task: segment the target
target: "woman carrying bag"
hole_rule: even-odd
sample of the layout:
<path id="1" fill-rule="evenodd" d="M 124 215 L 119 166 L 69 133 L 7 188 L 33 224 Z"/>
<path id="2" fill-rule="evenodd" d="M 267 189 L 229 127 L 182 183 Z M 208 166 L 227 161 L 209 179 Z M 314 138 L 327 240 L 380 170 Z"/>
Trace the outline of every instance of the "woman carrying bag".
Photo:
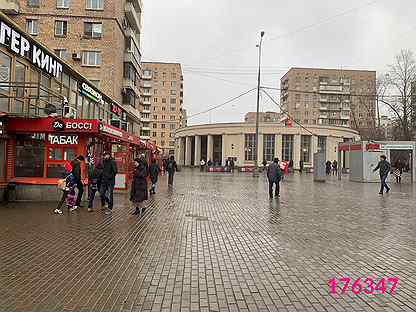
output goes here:
<path id="1" fill-rule="evenodd" d="M 138 215 L 143 213 L 145 209 L 143 202 L 148 199 L 148 190 L 147 186 L 148 166 L 143 156 L 139 159 L 134 159 L 134 167 L 135 167 L 133 175 L 133 179 L 131 187 L 130 201 L 134 202 L 135 208 L 135 212 L 134 210 L 133 215 Z"/>

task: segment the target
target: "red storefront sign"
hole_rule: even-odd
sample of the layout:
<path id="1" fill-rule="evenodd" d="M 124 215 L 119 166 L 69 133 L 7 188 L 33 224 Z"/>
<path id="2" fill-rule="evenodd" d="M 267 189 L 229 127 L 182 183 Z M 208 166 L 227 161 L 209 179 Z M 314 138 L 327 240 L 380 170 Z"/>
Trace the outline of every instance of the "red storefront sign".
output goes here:
<path id="1" fill-rule="evenodd" d="M 374 143 L 368 143 L 366 147 L 367 151 L 379 151 L 380 149 L 380 144 Z"/>
<path id="2" fill-rule="evenodd" d="M 7 131 L 12 132 L 17 132 L 24 133 L 22 132 L 41 133 L 61 132 L 80 133 L 99 133 L 99 128 L 100 122 L 97 120 L 66 119 L 56 118 L 41 118 L 37 119 L 17 118 L 12 118 L 7 121 Z"/>
<path id="3" fill-rule="evenodd" d="M 355 144 L 351 145 L 351 151 L 362 151 L 362 145 L 360 144 Z"/>

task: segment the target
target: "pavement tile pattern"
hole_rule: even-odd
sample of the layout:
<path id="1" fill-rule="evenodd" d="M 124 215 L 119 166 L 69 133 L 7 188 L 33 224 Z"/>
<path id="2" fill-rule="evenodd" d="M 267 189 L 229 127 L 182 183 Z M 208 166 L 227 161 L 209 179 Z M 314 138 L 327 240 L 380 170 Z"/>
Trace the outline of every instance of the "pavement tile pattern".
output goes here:
<path id="1" fill-rule="evenodd" d="M 88 213 L 83 209 L 71 214 L 65 211 L 63 215 L 53 215 L 54 203 L 10 203 L 0 207 L 0 311 L 185 311 L 392 311 L 416 311 L 416 226 L 415 189 L 409 185 L 393 186 L 392 193 L 381 198 L 378 194 L 378 185 L 353 183 L 330 178 L 326 183 L 314 183 L 310 175 L 287 176 L 282 184 L 282 198 L 269 201 L 266 177 L 253 178 L 250 174 L 212 174 L 186 170 L 177 174 L 173 191 L 167 189 L 165 176 L 160 179 L 158 194 L 148 201 L 146 212 L 140 217 L 129 215 L 134 210 L 127 200 L 127 195 L 117 195 L 113 216 L 106 216 L 98 209 L 93 213 Z M 341 294 L 331 295 L 328 283 L 329 279 L 347 276 L 353 280 L 360 277 L 382 278 L 397 277 L 399 282 L 394 295 L 356 295 L 351 291 Z"/>

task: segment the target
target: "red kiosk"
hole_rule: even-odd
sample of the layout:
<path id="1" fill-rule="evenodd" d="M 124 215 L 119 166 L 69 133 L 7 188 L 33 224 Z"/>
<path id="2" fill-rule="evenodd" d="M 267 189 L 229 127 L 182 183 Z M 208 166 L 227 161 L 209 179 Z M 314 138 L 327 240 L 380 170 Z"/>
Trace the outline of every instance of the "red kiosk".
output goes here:
<path id="1" fill-rule="evenodd" d="M 131 180 L 132 166 L 133 159 L 144 153 L 149 162 L 151 158 L 158 157 L 157 149 L 155 145 L 148 143 L 133 135 L 118 128 L 93 120 L 54 118 L 10 118 L 6 121 L 7 141 L 7 156 L 6 165 L 7 182 L 19 185 L 56 186 L 57 180 L 61 177 L 63 165 L 78 155 L 85 155 L 87 165 L 101 163 L 103 151 L 110 151 L 117 164 L 118 172 L 116 179 L 116 190 L 127 190 Z M 82 169 L 83 180 L 87 183 L 87 175 L 85 165 Z"/>

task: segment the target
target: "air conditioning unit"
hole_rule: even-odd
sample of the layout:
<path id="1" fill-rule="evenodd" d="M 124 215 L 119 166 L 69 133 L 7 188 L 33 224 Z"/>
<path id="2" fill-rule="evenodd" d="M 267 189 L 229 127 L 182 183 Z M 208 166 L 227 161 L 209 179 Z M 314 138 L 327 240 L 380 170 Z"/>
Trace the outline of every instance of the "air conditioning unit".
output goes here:
<path id="1" fill-rule="evenodd" d="M 77 53 L 73 53 L 72 56 L 73 60 L 81 60 L 81 53 L 79 52 L 75 52 Z"/>
<path id="2" fill-rule="evenodd" d="M 77 115 L 77 110 L 74 108 L 67 105 L 65 105 L 63 111 L 63 116 L 66 118 L 72 119 L 76 119 Z"/>

